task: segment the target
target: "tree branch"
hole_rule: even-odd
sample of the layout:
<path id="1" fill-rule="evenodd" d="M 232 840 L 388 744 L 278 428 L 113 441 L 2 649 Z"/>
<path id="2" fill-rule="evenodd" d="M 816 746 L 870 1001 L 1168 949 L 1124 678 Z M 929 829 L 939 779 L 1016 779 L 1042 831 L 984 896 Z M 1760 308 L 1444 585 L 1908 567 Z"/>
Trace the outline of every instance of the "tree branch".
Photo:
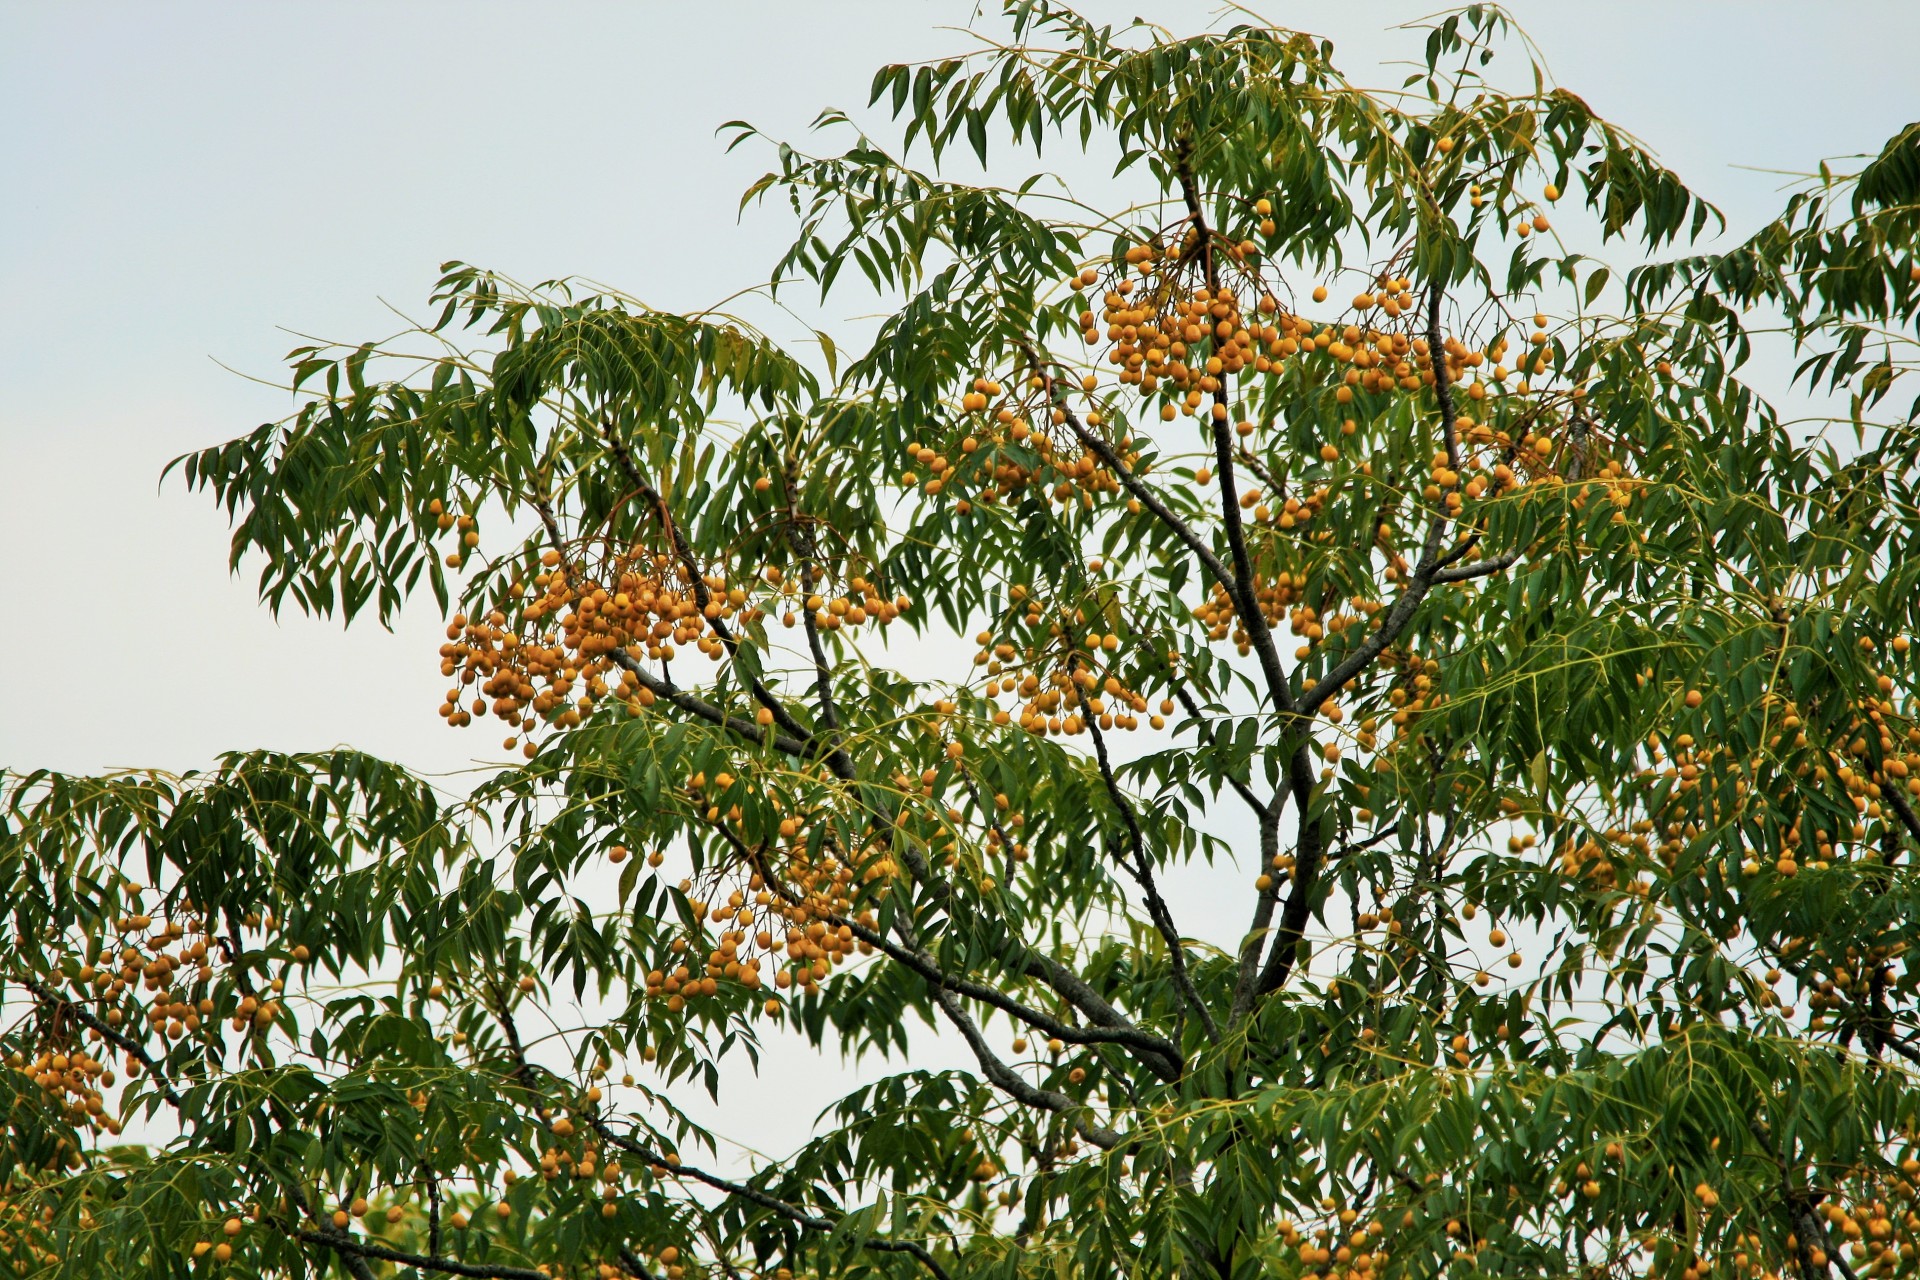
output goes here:
<path id="1" fill-rule="evenodd" d="M 606 1142 L 674 1175 L 691 1178 L 712 1188 L 747 1201 L 812 1231 L 831 1233 L 837 1226 L 833 1220 L 808 1213 L 799 1207 L 750 1185 L 731 1180 L 690 1165 L 667 1160 L 664 1155 L 642 1142 L 616 1132 L 601 1116 L 588 1114 L 588 1123 Z M 880 1252 L 902 1253 L 913 1257 L 938 1280 L 950 1280 L 949 1275 L 924 1246 L 915 1242 L 868 1236 L 862 1246 Z"/>
<path id="2" fill-rule="evenodd" d="M 1144 834 L 1133 806 L 1118 783 L 1110 759 L 1103 732 L 1094 719 L 1085 722 L 1094 742 L 1097 764 L 1107 793 L 1122 817 L 1127 830 L 1130 856 L 1121 861 L 1143 892 L 1150 917 L 1169 948 L 1170 967 L 1175 984 L 1200 1020 L 1209 1040 L 1216 1044 L 1220 1041 L 1218 1028 L 1193 983 L 1187 967 L 1183 939 L 1158 888 L 1146 850 Z"/>
<path id="3" fill-rule="evenodd" d="M 1439 554 L 1448 520 L 1443 510 L 1436 513 L 1428 531 L 1420 561 L 1383 622 L 1359 646 L 1302 695 L 1298 707 L 1302 715 L 1311 715 L 1348 681 L 1372 663 L 1404 631 L 1444 565 Z M 1301 833 L 1291 889 L 1255 992 L 1258 996 L 1278 989 L 1289 978 L 1309 917 L 1322 850 L 1318 823 L 1308 809 L 1308 795 L 1301 795 L 1298 766 L 1304 755 L 1304 744 L 1295 757 L 1295 793 Z M 1434 388 L 1447 455 L 1456 471 L 1461 459 L 1452 394 L 1440 328 L 1443 291 L 1430 285 L 1427 320 L 1429 352 L 1434 374 Z"/>
<path id="4" fill-rule="evenodd" d="M 1086 1116 L 1086 1105 L 1065 1095 L 1030 1084 L 995 1055 L 976 1024 L 960 1005 L 952 992 L 936 986 L 933 990 L 934 1000 L 967 1041 L 990 1081 L 1021 1103 L 1060 1114 L 1070 1120 L 1079 1135 L 1104 1150 L 1111 1150 L 1122 1141 L 1121 1136 L 1111 1129 L 1093 1124 Z"/>
<path id="5" fill-rule="evenodd" d="M 1289 791 L 1294 802 L 1298 835 L 1288 894 L 1278 930 L 1269 934 L 1280 892 L 1278 876 L 1267 890 L 1260 893 L 1242 950 L 1234 1003 L 1235 1021 L 1249 1013 L 1256 998 L 1283 984 L 1295 960 L 1297 940 L 1302 936 L 1311 905 L 1311 890 L 1324 850 L 1320 829 L 1312 809 L 1312 761 L 1307 740 L 1297 741 L 1287 765 Z M 1262 870 L 1269 874 L 1279 869 L 1273 865 L 1278 853 L 1280 795 L 1261 829 Z M 1267 964 L 1262 969 L 1257 961 L 1263 946 L 1269 947 Z"/>
<path id="6" fill-rule="evenodd" d="M 687 713 L 716 726 L 724 728 L 758 745 L 770 745 L 785 754 L 803 758 L 808 754 L 808 740 L 803 729 L 801 738 L 779 733 L 739 716 L 734 716 L 696 696 L 680 689 L 669 679 L 654 675 L 638 659 L 624 649 L 613 649 L 607 655 L 657 698 L 663 698 Z M 542 496 L 528 499 L 543 523 L 551 548 L 565 558 L 565 539 L 549 501 Z"/>
<path id="7" fill-rule="evenodd" d="M 1133 1049 L 1154 1073 L 1169 1081 L 1177 1080 L 1185 1066 L 1175 1045 L 1134 1027 L 1116 1014 L 1117 1024 L 1096 1031 L 1080 1028 L 1025 1005 L 996 988 L 945 972 L 923 946 L 890 942 L 885 935 L 839 913 L 825 912 L 819 918 L 846 929 L 855 937 L 920 975 L 930 984 L 984 1002 L 1063 1042 L 1082 1044 L 1113 1044 Z M 727 842 L 754 866 L 778 896 L 794 904 L 802 900 L 737 834 L 720 822 L 711 823 Z"/>
<path id="8" fill-rule="evenodd" d="M 529 1268 L 492 1264 L 478 1264 L 408 1253 L 375 1242 L 313 1230 L 292 1232 L 295 1238 L 305 1243 L 324 1247 L 356 1259 L 373 1259 L 395 1263 L 441 1274 L 480 1278 L 484 1280 L 552 1280 L 548 1273 Z"/>
<path id="9" fill-rule="evenodd" d="M 1205 721 L 1203 712 L 1184 683 L 1175 682 L 1173 687 L 1176 699 L 1196 722 L 1198 732 L 1204 744 L 1210 748 L 1215 747 L 1215 739 L 1211 726 Z M 1269 804 L 1260 800 L 1245 780 L 1229 776 L 1224 779 L 1257 816 L 1264 819 L 1268 816 Z M 1282 797 L 1276 796 L 1275 803 L 1283 803 Z"/>
<path id="10" fill-rule="evenodd" d="M 78 1022 L 99 1034 L 103 1039 L 137 1060 L 168 1103 L 177 1110 L 184 1111 L 184 1102 L 161 1067 L 141 1044 L 108 1025 L 81 1005 L 30 976 L 20 975 L 17 980 L 39 998 L 62 1008 Z"/>
<path id="11" fill-rule="evenodd" d="M 1292 688 L 1258 599 L 1234 475 L 1236 449 L 1226 415 L 1229 397 L 1223 380 L 1212 395 L 1217 413 L 1210 415 L 1211 434 L 1220 489 L 1220 509 L 1230 551 L 1232 577 L 1228 586 L 1276 710 L 1282 714 L 1283 730 L 1291 727 L 1287 716 L 1295 710 Z M 1191 162 L 1191 143 L 1183 140 L 1176 149 L 1174 168 L 1189 215 L 1199 237 L 1208 287 L 1216 295 L 1220 285 L 1212 244 L 1213 233 L 1205 216 Z"/>
<path id="12" fill-rule="evenodd" d="M 1312 714 L 1341 687 L 1369 665 L 1402 634 L 1422 601 L 1436 583 L 1461 581 L 1502 570 L 1518 560 L 1518 552 L 1466 567 L 1451 568 L 1453 557 L 1441 558 L 1440 548 L 1448 520 L 1444 513 L 1436 513 L 1428 531 L 1421 558 L 1401 593 L 1379 626 L 1300 698 L 1301 713 Z M 1441 290 L 1432 286 L 1428 301 L 1427 338 L 1434 377 L 1434 391 L 1442 423 L 1445 448 L 1452 467 L 1457 471 L 1461 459 L 1452 393 L 1440 328 Z"/>
<path id="13" fill-rule="evenodd" d="M 645 1160 L 651 1165 L 690 1177 L 713 1188 L 742 1198 L 814 1230 L 832 1231 L 835 1227 L 831 1221 L 811 1215 L 789 1203 L 749 1185 L 732 1181 L 698 1168 L 666 1159 L 663 1154 L 634 1139 L 617 1133 L 596 1110 L 583 1112 L 583 1118 L 605 1141 Z M 536 1067 L 527 1057 L 511 1016 L 502 1008 L 494 1011 L 506 1035 L 510 1054 L 515 1064 L 513 1074 L 537 1092 L 535 1074 L 545 1069 Z M 922 1247 L 911 1242 L 869 1239 L 865 1246 L 881 1251 L 908 1253 L 917 1258 L 940 1280 L 948 1280 L 946 1274 Z"/>
<path id="14" fill-rule="evenodd" d="M 1895 784 L 1884 788 L 1882 794 L 1900 820 L 1901 824 L 1916 842 L 1920 842 L 1920 818 Z"/>
<path id="15" fill-rule="evenodd" d="M 642 498 L 652 506 L 694 594 L 696 603 L 706 617 L 712 599 L 710 590 L 680 527 L 660 492 L 644 478 L 627 447 L 614 432 L 611 424 L 603 421 L 601 425 L 602 436 L 617 464 Z M 747 682 L 755 699 L 772 713 L 775 723 L 788 734 L 803 742 L 810 740 L 811 734 L 788 710 L 782 700 L 757 677 L 747 676 Z M 708 624 L 726 647 L 730 657 L 737 659 L 741 641 L 718 615 L 707 616 Z"/>
<path id="16" fill-rule="evenodd" d="M 1470 565 L 1438 568 L 1433 575 L 1432 581 L 1437 585 L 1460 582 L 1501 572 L 1519 560 L 1519 552 L 1510 552 L 1494 558 L 1480 561 Z"/>

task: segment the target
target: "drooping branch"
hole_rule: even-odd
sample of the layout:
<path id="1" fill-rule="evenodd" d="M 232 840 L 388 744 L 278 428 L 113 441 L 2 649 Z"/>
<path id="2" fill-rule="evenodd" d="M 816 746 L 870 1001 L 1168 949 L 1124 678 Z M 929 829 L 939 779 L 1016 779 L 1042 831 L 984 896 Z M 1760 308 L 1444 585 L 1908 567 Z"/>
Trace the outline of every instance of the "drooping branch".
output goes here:
<path id="1" fill-rule="evenodd" d="M 1116 1131 L 1096 1124 L 1088 1117 L 1086 1105 L 1065 1095 L 1030 1084 L 995 1054 L 973 1020 L 960 1005 L 954 993 L 936 986 L 932 991 L 935 1002 L 966 1040 L 989 1080 L 1017 1101 L 1029 1106 L 1054 1112 L 1070 1120 L 1079 1135 L 1102 1150 L 1111 1150 L 1124 1140 Z"/>
<path id="2" fill-rule="evenodd" d="M 1132 1049 L 1150 1069 L 1167 1080 L 1178 1079 L 1184 1065 L 1176 1046 L 1161 1038 L 1140 1030 L 1116 1015 L 1117 1024 L 1091 1029 L 1077 1027 L 1019 1002 L 997 988 L 946 972 L 926 949 L 916 943 L 893 942 L 883 934 L 837 912 L 823 912 L 818 917 L 836 928 L 845 927 L 853 936 L 918 974 L 933 987 L 943 988 L 987 1004 L 1066 1044 L 1112 1044 Z M 755 868 L 777 896 L 790 903 L 800 903 L 801 897 L 775 873 L 763 857 L 722 822 L 711 824 L 740 856 Z"/>
<path id="3" fill-rule="evenodd" d="M 733 715 L 697 696 L 681 689 L 669 679 L 649 671 L 640 660 L 624 649 L 613 649 L 607 655 L 654 696 L 705 722 L 727 730 L 756 745 L 769 745 L 787 755 L 805 758 L 809 749 L 808 739 L 774 731 L 773 727 L 763 727 L 743 717 Z M 540 517 L 552 549 L 564 556 L 566 541 L 550 503 L 540 496 L 529 500 Z"/>

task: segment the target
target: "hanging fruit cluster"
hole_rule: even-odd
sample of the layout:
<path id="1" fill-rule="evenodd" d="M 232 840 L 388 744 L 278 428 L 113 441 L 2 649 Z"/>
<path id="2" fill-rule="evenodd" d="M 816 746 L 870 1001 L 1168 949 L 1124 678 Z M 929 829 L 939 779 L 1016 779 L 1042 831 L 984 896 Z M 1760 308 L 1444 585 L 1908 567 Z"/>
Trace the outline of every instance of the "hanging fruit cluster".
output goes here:
<path id="1" fill-rule="evenodd" d="M 219 1041 L 219 1020 L 225 1017 L 227 1030 L 246 1037 L 265 1033 L 280 1016 L 284 978 L 275 978 L 254 992 L 239 966 L 231 967 L 239 998 L 220 995 L 216 988 L 216 961 L 231 965 L 230 940 L 219 939 L 189 900 L 179 899 L 163 919 L 138 907 L 142 892 L 135 886 L 126 887 L 137 906 L 114 921 L 116 944 L 97 951 L 83 945 L 55 964 L 68 974 L 68 989 L 54 1002 L 43 1002 L 37 1051 L 10 1054 L 7 1065 L 28 1077 L 58 1118 L 84 1133 L 118 1135 L 123 1128 L 111 1091 L 143 1073 L 146 1065 L 133 1048 L 162 1059 L 175 1041 Z M 247 914 L 241 921 L 246 928 L 277 929 L 272 915 Z M 283 953 L 296 964 L 311 958 L 305 945 L 294 945 Z M 124 1077 L 113 1068 L 115 1057 L 123 1057 Z"/>
<path id="2" fill-rule="evenodd" d="M 530 583 L 514 582 L 506 599 L 484 616 L 455 615 L 440 650 L 441 673 L 458 681 L 445 695 L 438 714 L 455 728 L 491 713 L 511 729 L 502 747 L 535 756 L 534 735 L 543 728 L 575 728 L 602 703 L 618 700 L 634 716 L 656 700 L 631 668 L 643 662 L 670 663 L 686 645 L 717 662 L 739 638 L 727 629 L 750 626 L 778 606 L 784 626 L 796 625 L 795 607 L 805 607 L 823 630 L 890 623 L 911 606 L 909 597 L 883 597 L 876 584 L 855 572 L 843 592 L 829 595 L 825 572 L 815 565 L 797 580 L 775 565 L 738 580 L 721 573 L 692 575 L 672 556 L 637 547 L 609 556 L 601 566 L 565 561 L 557 550 L 546 551 Z"/>
<path id="3" fill-rule="evenodd" d="M 1118 629 L 1104 634 L 1088 628 L 1089 617 L 1083 608 L 1050 605 L 1024 585 L 1016 584 L 1008 591 L 1014 610 L 1007 622 L 1023 624 L 1028 634 L 1024 645 L 1016 634 L 998 639 L 990 630 L 977 633 L 975 665 L 987 669 L 983 695 L 990 701 L 1010 696 L 1021 698 L 1017 710 L 994 709 L 992 722 L 1001 726 L 1013 724 L 1034 735 L 1078 735 L 1092 722 L 1104 731 L 1137 729 L 1149 708 L 1148 698 L 1129 683 L 1121 666 L 1128 645 Z M 1149 727 L 1161 729 L 1173 703 L 1164 700 L 1159 712 L 1148 715 Z"/>
<path id="4" fill-rule="evenodd" d="M 714 875 L 702 889 L 689 880 L 682 883 L 683 893 L 727 894 L 721 901 L 689 896 L 695 922 L 721 926 L 703 965 L 690 964 L 693 948 L 706 938 L 705 930 L 673 940 L 670 959 L 646 975 L 647 995 L 664 1000 L 669 1011 L 680 1012 L 690 1000 L 717 994 L 723 981 L 755 993 L 770 984 L 779 992 L 814 995 L 833 969 L 857 954 L 871 953 L 870 944 L 855 941 L 851 920 L 870 930 L 877 924 L 870 910 L 856 910 L 856 877 L 867 884 L 895 874 L 891 859 L 881 854 L 867 860 L 861 872 L 830 857 L 811 860 L 803 843 L 785 853 L 785 895 L 775 896 L 759 871 L 740 876 L 740 868 L 730 867 Z M 767 1014 L 779 1012 L 780 1000 L 770 993 L 762 1006 Z M 769 978 L 762 977 L 763 963 L 771 970 Z M 737 876 L 740 887 L 726 887 Z"/>
<path id="5" fill-rule="evenodd" d="M 1095 454 L 1082 449 L 1071 432 L 1060 430 L 1067 423 L 1067 410 L 1052 399 L 1056 389 L 1047 377 L 1034 375 L 1014 380 L 1019 394 L 1009 394 L 1001 382 L 982 376 L 961 396 L 961 434 L 945 452 L 917 440 L 906 449 L 915 466 L 902 473 L 901 482 L 932 496 L 947 495 L 961 514 L 971 513 L 973 499 L 992 505 L 1013 502 L 1029 492 L 1038 492 L 1054 503 L 1090 506 L 1097 496 L 1121 492 L 1119 481 Z M 1116 442 L 1121 461 L 1130 466 L 1138 461 L 1129 438 Z M 1090 426 L 1102 425 L 1101 411 L 1093 407 L 1082 418 Z M 1096 380 L 1088 377 L 1084 390 L 1092 390 Z"/>

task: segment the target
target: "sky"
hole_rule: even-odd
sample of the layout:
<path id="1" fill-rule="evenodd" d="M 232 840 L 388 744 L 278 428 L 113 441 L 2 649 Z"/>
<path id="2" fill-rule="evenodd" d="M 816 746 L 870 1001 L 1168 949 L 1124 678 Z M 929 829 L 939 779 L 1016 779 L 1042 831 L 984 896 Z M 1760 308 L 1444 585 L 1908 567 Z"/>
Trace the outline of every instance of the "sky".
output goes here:
<path id="1" fill-rule="evenodd" d="M 421 313 L 441 261 L 458 258 L 528 281 L 572 273 L 609 282 L 662 308 L 704 308 L 765 278 L 791 227 L 778 206 L 737 213 L 739 192 L 772 163 L 764 145 L 725 153 L 715 128 L 737 117 L 797 143 L 821 107 L 860 109 L 877 66 L 965 50 L 972 5 L 946 0 L 841 2 L 537 3 L 131 4 L 0 2 L 0 592 L 13 623 L 12 712 L 0 720 L 0 768 L 201 767 L 226 748 L 355 746 L 435 773 L 462 770 L 493 737 L 452 735 L 437 717 L 439 618 L 427 600 L 394 629 L 267 614 L 247 572 L 228 573 L 226 520 L 208 500 L 158 476 L 168 459 L 285 415 L 293 402 L 273 384 L 300 334 L 355 341 L 387 335 Z M 1783 172 L 1874 149 L 1916 115 L 1910 52 L 1920 45 L 1920 5 L 1521 0 L 1511 6 L 1557 80 L 1648 144 L 1744 229 L 1777 207 Z M 1419 35 L 1391 28 L 1429 12 L 1429 5 L 1374 0 L 1346 5 L 1265 4 L 1264 17 L 1331 37 L 1348 74 L 1365 84 L 1397 84 L 1393 61 L 1419 56 Z M 1160 3 L 1149 15 L 1183 33 L 1220 19 L 1214 4 Z M 839 1082 L 827 1062 L 801 1092 L 824 1103 Z M 1123 21 L 1139 6 L 1095 3 L 1089 13 Z M 794 1137 L 793 1120 L 773 1117 L 770 1147 Z M 850 319 L 831 301 L 816 321 Z"/>

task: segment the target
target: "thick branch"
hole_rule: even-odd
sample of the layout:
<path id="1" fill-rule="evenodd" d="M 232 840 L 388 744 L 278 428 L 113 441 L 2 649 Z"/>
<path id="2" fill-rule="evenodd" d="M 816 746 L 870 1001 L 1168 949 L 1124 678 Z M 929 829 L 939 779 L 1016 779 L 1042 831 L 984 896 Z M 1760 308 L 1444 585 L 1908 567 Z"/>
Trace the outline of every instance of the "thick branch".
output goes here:
<path id="1" fill-rule="evenodd" d="M 1259 859 L 1262 873 L 1272 877 L 1268 887 L 1258 891 L 1253 916 L 1244 935 L 1238 960 L 1233 1003 L 1229 1018 L 1236 1022 L 1250 1010 L 1254 994 L 1262 951 L 1267 942 L 1280 891 L 1276 863 L 1279 850 L 1279 823 L 1289 791 L 1277 792 L 1272 804 L 1259 813 Z"/>
<path id="2" fill-rule="evenodd" d="M 1214 393 L 1214 413 L 1211 417 L 1211 433 L 1220 488 L 1222 522 L 1227 535 L 1233 572 L 1229 588 L 1275 709 L 1285 715 L 1295 710 L 1292 689 L 1258 599 L 1234 475 L 1236 449 L 1225 413 L 1229 398 L 1224 381 Z M 1176 150 L 1175 169 L 1190 218 L 1201 244 L 1208 287 L 1216 294 L 1220 286 L 1212 245 L 1213 233 L 1206 220 L 1192 166 L 1190 144 L 1183 142 Z"/>
<path id="3" fill-rule="evenodd" d="M 660 698 L 706 722 L 725 729 L 757 745 L 770 745 L 785 754 L 805 759 L 809 754 L 809 743 L 768 727 L 764 728 L 743 717 L 732 715 L 647 670 L 641 661 L 625 650 L 615 649 L 609 655 L 622 669 L 631 673 L 642 686 Z"/>
<path id="4" fill-rule="evenodd" d="M 935 986 L 933 993 L 936 1003 L 968 1042 L 988 1079 L 1017 1101 L 1029 1106 L 1054 1112 L 1070 1119 L 1077 1133 L 1095 1146 L 1109 1151 L 1122 1141 L 1121 1136 L 1111 1129 L 1096 1125 L 1088 1118 L 1086 1105 L 1065 1095 L 1030 1084 L 995 1055 L 977 1026 L 950 991 Z"/>
<path id="5" fill-rule="evenodd" d="M 1827 1274 L 1829 1266 L 1837 1268 L 1845 1280 L 1859 1280 L 1846 1261 L 1840 1249 L 1836 1248 L 1810 1205 L 1796 1204 L 1795 1227 L 1800 1240 L 1802 1273 L 1810 1280 L 1815 1276 Z M 1812 1251 L 1817 1246 L 1826 1257 L 1827 1266 L 1817 1266 L 1812 1259 Z"/>
<path id="6" fill-rule="evenodd" d="M 1234 581 L 1233 574 L 1207 543 L 1190 525 L 1168 507 L 1158 493 L 1139 479 L 1109 443 L 1090 431 L 1064 401 L 1054 401 L 1054 407 L 1062 411 L 1065 422 L 1083 448 L 1093 452 L 1129 493 L 1166 526 L 1195 556 L 1210 577 L 1231 593 Z M 1045 365 L 1035 353 L 1029 352 L 1034 371 L 1044 376 Z"/>
<path id="7" fill-rule="evenodd" d="M 1432 581 L 1437 585 L 1460 582 L 1501 572 L 1519 560 L 1519 552 L 1510 552 L 1494 558 L 1480 561 L 1473 564 L 1439 568 L 1433 575 Z"/>
<path id="8" fill-rule="evenodd" d="M 1290 973 L 1311 909 L 1311 893 L 1324 853 L 1320 824 L 1312 808 L 1312 758 L 1305 738 L 1296 743 L 1287 765 L 1289 786 L 1297 817 L 1298 835 L 1288 894 L 1276 929 L 1268 936 L 1279 892 L 1278 883 L 1260 896 L 1246 945 L 1257 955 L 1262 945 L 1269 945 L 1267 962 L 1250 984 L 1247 980 L 1251 967 L 1246 950 L 1242 950 L 1241 980 L 1236 989 L 1235 1018 L 1246 1015 L 1257 997 L 1280 987 Z M 1262 853 L 1272 871 L 1273 855 L 1277 853 L 1279 807 L 1276 803 L 1273 816 L 1262 832 Z"/>
<path id="9" fill-rule="evenodd" d="M 1320 826 L 1300 788 L 1299 765 L 1306 757 L 1304 742 L 1294 755 L 1292 772 L 1300 826 L 1300 839 L 1290 892 L 1255 992 L 1258 996 L 1278 989 L 1289 978 L 1310 915 L 1321 855 Z M 1445 563 L 1439 554 L 1448 522 L 1444 511 L 1434 514 L 1419 561 L 1403 591 L 1379 627 L 1300 698 L 1299 709 L 1303 715 L 1312 714 L 1350 680 L 1369 665 L 1402 634 Z M 1442 291 L 1430 285 L 1427 320 L 1429 352 L 1434 375 L 1434 388 L 1448 458 L 1456 471 L 1460 463 L 1460 448 L 1440 326 Z"/>
<path id="10" fill-rule="evenodd" d="M 1048 985 L 1096 1025 L 1111 1028 L 1131 1028 L 1135 1025 L 1069 967 L 1016 939 L 1009 940 L 1022 948 L 1022 954 L 1008 967 Z M 1004 848 L 1012 849 L 1016 842 L 981 796 L 972 779 L 963 775 L 962 780 L 975 804 L 985 816 L 991 830 L 1000 840 Z"/>
<path id="11" fill-rule="evenodd" d="M 614 649 L 608 656 L 657 698 L 663 698 L 682 710 L 713 725 L 724 728 L 758 745 L 771 745 L 785 754 L 802 757 L 808 753 L 807 736 L 803 728 L 800 737 L 779 733 L 739 716 L 734 716 L 696 696 L 680 689 L 669 680 L 649 672 L 637 657 L 622 649 Z M 552 549 L 565 557 L 565 539 L 549 502 L 540 496 L 529 500 L 541 520 Z"/>
<path id="12" fill-rule="evenodd" d="M 637 1280 L 659 1280 L 657 1274 L 649 1268 L 645 1264 L 630 1248 L 623 1246 L 619 1252 L 619 1259 L 623 1268 Z"/>
<path id="13" fill-rule="evenodd" d="M 1895 784 L 1884 788 L 1882 794 L 1886 798 L 1902 824 L 1915 841 L 1920 842 L 1920 818 Z"/>
<path id="14" fill-rule="evenodd" d="M 1366 670 L 1405 630 L 1447 561 L 1440 558 L 1440 541 L 1446 536 L 1447 516 L 1437 511 L 1427 529 L 1427 540 L 1401 594 L 1370 634 L 1300 697 L 1300 711 L 1312 715 L 1346 683 Z M 1434 400 L 1438 404 L 1449 465 L 1459 469 L 1459 430 L 1453 426 L 1453 390 L 1446 366 L 1446 349 L 1440 345 L 1440 290 L 1433 288 L 1427 298 L 1427 347 L 1434 372 Z M 1453 582 L 1476 576 L 1470 572 L 1460 572 Z"/>
<path id="15" fill-rule="evenodd" d="M 312 1232 L 289 1231 L 298 1238 L 317 1237 L 320 1243 L 331 1245 L 336 1241 L 345 1240 L 350 1242 L 351 1238 L 334 1228 L 316 1212 L 303 1186 L 295 1180 L 281 1180 L 298 1209 L 316 1226 Z M 343 1265 L 356 1280 L 375 1280 L 374 1274 L 365 1257 L 356 1252 L 340 1251 L 340 1257 Z M 429 1250 L 437 1256 L 438 1250 L 436 1245 Z"/>

